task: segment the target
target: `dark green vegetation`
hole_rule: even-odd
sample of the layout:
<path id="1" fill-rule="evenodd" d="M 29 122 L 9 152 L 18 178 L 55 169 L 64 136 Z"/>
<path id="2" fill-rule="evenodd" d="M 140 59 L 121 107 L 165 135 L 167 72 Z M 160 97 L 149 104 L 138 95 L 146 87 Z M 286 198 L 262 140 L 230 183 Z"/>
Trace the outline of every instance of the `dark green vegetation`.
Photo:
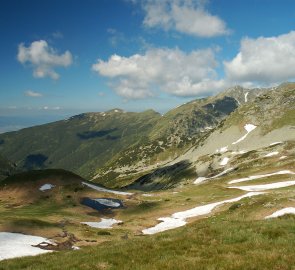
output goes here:
<path id="1" fill-rule="evenodd" d="M 0 135 L 0 140 L 5 141 L 0 146 L 0 151 L 2 154 L 15 162 L 20 170 L 26 170 L 50 168 L 61 168 L 73 171 L 84 176 L 90 176 L 96 169 L 104 164 L 120 151 L 137 142 L 150 131 L 160 117 L 159 114 L 153 111 L 148 111 L 141 113 L 125 113 L 120 110 L 114 110 L 104 113 L 91 113 L 78 115 L 66 120 L 40 126 L 25 129 Z"/>
<path id="2" fill-rule="evenodd" d="M 4 179 L 15 172 L 15 164 L 13 164 L 5 158 L 1 156 L 0 157 L 0 181 Z"/>

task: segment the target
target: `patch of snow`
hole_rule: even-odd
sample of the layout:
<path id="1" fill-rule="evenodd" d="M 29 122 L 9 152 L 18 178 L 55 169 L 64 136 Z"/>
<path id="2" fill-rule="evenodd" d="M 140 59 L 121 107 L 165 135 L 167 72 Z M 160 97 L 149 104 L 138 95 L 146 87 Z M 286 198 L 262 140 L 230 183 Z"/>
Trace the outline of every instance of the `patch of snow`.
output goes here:
<path id="1" fill-rule="evenodd" d="M 282 156 L 278 159 L 281 160 L 287 158 L 287 156 Z"/>
<path id="2" fill-rule="evenodd" d="M 248 101 L 247 97 L 249 93 L 250 92 L 247 92 L 244 94 L 245 100 L 246 103 Z"/>
<path id="3" fill-rule="evenodd" d="M 101 187 L 88 183 L 84 182 L 82 182 L 82 184 L 87 186 L 93 189 L 101 192 L 105 192 L 119 195 L 132 195 L 133 193 L 119 191 L 111 190 Z"/>
<path id="4" fill-rule="evenodd" d="M 264 157 L 271 157 L 279 154 L 279 152 L 277 151 L 273 152 L 272 152 L 265 155 Z"/>
<path id="5" fill-rule="evenodd" d="M 205 177 L 198 177 L 194 182 L 194 184 L 199 184 L 206 180 L 217 178 L 233 170 L 235 168 L 229 168 L 220 173 L 212 177 L 207 178 Z"/>
<path id="6" fill-rule="evenodd" d="M 246 134 L 236 141 L 232 143 L 233 145 L 238 143 L 242 141 L 247 137 L 249 133 L 253 131 L 257 126 L 256 126 L 252 124 L 246 124 L 244 127 L 244 128 L 247 132 Z"/>
<path id="7" fill-rule="evenodd" d="M 162 217 L 164 218 L 159 218 L 158 221 L 162 221 L 162 222 L 153 227 L 146 229 L 142 230 L 142 233 L 148 235 L 154 234 L 168 230 L 173 229 L 186 225 L 187 222 L 181 219 L 174 218 L 170 217 Z"/>
<path id="8" fill-rule="evenodd" d="M 250 132 L 254 130 L 257 126 L 256 126 L 252 124 L 246 124 L 244 127 L 247 132 Z"/>
<path id="9" fill-rule="evenodd" d="M 265 217 L 265 219 L 274 218 L 282 216 L 288 214 L 295 214 L 295 207 L 288 207 L 277 211 L 270 215 Z"/>
<path id="10" fill-rule="evenodd" d="M 229 158 L 228 157 L 224 157 L 222 161 L 220 163 L 221 167 L 222 166 L 228 165 L 227 164 L 229 160 Z"/>
<path id="11" fill-rule="evenodd" d="M 94 201 L 96 201 L 100 203 L 101 204 L 112 207 L 120 207 L 120 203 L 112 201 L 113 200 L 105 199 L 94 199 Z"/>
<path id="12" fill-rule="evenodd" d="M 122 221 L 114 219 L 106 219 L 102 218 L 100 222 L 82 222 L 80 223 L 85 224 L 89 226 L 94 228 L 98 228 L 105 229 L 112 228 L 112 225 L 117 224 L 119 224 L 123 223 Z"/>
<path id="13" fill-rule="evenodd" d="M 0 232 L 0 261 L 5 259 L 9 259 L 19 257 L 28 256 L 32 256 L 45 253 L 51 252 L 53 251 L 41 249 L 37 247 L 33 247 L 33 245 L 37 245 L 43 242 L 50 244 L 53 244 L 49 240 L 42 237 L 29 235 L 19 234 L 21 233 Z"/>
<path id="14" fill-rule="evenodd" d="M 230 181 L 227 183 L 230 184 L 238 183 L 242 182 L 254 180 L 267 177 L 275 175 L 293 174 L 295 174 L 295 173 L 289 170 L 283 170 L 281 171 L 280 171 L 273 173 L 259 175 L 251 176 Z"/>
<path id="15" fill-rule="evenodd" d="M 269 145 L 271 146 L 279 144 L 282 144 L 284 142 L 279 141 L 281 142 L 274 142 Z"/>
<path id="16" fill-rule="evenodd" d="M 153 227 L 146 229 L 142 230 L 143 234 L 153 234 L 180 227 L 185 225 L 187 223 L 186 219 L 194 217 L 201 216 L 209 214 L 212 210 L 218 206 L 228 203 L 235 202 L 247 197 L 250 197 L 258 195 L 263 194 L 263 192 L 250 192 L 242 196 L 232 199 L 222 201 L 218 202 L 196 207 L 185 211 L 175 213 L 170 217 L 164 217 L 157 219 L 162 222 Z"/>
<path id="17" fill-rule="evenodd" d="M 228 151 L 228 146 L 224 146 L 226 147 L 221 147 L 221 148 L 216 150 L 217 153 L 224 153 Z"/>
<path id="18" fill-rule="evenodd" d="M 39 189 L 40 191 L 44 191 L 52 189 L 54 187 L 56 187 L 54 185 L 50 184 L 46 184 L 42 185 Z"/>
<path id="19" fill-rule="evenodd" d="M 212 130 L 214 128 L 210 126 L 207 127 L 205 127 L 205 130 Z"/>
<path id="20" fill-rule="evenodd" d="M 250 191 L 263 191 L 272 189 L 276 189 L 286 187 L 295 185 L 295 181 L 285 181 L 283 182 L 279 182 L 268 184 L 256 185 L 244 186 L 240 186 L 229 187 L 227 188 L 241 189 L 239 190 Z"/>

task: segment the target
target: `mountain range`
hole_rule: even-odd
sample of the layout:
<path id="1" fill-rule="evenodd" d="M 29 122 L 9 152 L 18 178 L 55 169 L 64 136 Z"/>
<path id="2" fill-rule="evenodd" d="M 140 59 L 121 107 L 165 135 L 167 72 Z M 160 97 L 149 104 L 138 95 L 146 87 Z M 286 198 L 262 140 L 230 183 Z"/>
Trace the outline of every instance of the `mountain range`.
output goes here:
<path id="1" fill-rule="evenodd" d="M 211 97 L 193 100 L 162 115 L 152 110 L 137 113 L 114 109 L 106 112 L 84 113 L 64 120 L 11 132 L 0 134 L 0 231 L 50 238 L 51 243 L 40 243 L 35 247 L 45 251 L 60 251 L 38 257 L 38 261 L 33 257 L 3 261 L 3 269 L 54 269 L 62 263 L 65 269 L 161 269 L 164 265 L 168 269 L 193 269 L 197 263 L 201 269 L 286 269 L 294 263 L 292 239 L 295 240 L 293 211 L 295 214 L 295 83 L 285 83 L 276 87 L 249 89 L 237 86 Z M 82 250 L 68 251 L 73 248 Z"/>

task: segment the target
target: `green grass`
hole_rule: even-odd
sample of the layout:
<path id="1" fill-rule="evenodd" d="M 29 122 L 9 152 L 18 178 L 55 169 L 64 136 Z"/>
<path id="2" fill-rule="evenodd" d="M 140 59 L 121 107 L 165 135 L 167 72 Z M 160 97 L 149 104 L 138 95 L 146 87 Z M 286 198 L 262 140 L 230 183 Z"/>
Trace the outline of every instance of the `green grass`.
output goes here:
<path id="1" fill-rule="evenodd" d="M 106 242 L 96 246 L 83 248 L 79 251 L 61 252 L 34 257 L 22 258 L 1 262 L 0 269 L 62 269 L 66 270 L 75 269 L 140 269 L 145 270 L 156 269 L 222 269 L 226 270 L 235 269 L 293 269 L 295 262 L 294 252 L 295 230 L 294 216 L 289 216 L 271 220 L 252 221 L 246 218 L 237 218 L 236 212 L 240 211 L 243 206 L 237 209 L 225 212 L 210 218 L 198 221 L 182 228 L 151 236 L 146 236 L 118 241 Z"/>

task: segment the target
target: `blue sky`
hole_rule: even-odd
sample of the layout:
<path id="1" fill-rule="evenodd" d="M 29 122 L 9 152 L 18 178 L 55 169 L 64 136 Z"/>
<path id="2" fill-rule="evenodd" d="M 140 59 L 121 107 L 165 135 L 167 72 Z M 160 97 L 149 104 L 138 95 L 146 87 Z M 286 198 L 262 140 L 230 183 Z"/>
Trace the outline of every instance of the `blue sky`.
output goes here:
<path id="1" fill-rule="evenodd" d="M 0 116 L 26 116 L 40 118 L 55 120 L 73 114 L 91 111 L 103 111 L 118 107 L 130 111 L 140 111 L 151 108 L 163 112 L 189 100 L 214 94 L 228 87 L 238 84 L 250 87 L 275 85 L 287 80 L 292 81 L 295 77 L 295 2 L 286 0 L 161 0 L 37 0 L 2 0 L 0 4 L 0 31 L 1 35 L 0 52 Z"/>

